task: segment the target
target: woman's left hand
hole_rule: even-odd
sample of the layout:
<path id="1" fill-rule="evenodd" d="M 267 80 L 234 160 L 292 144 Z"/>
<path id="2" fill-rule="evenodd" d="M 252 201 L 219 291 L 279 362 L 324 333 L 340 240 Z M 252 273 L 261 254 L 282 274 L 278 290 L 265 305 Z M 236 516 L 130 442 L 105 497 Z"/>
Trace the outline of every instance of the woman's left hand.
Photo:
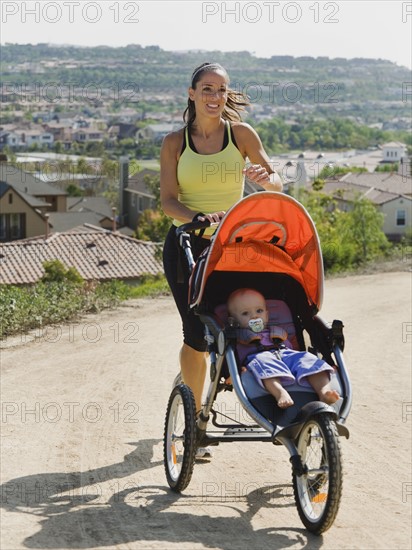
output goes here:
<path id="1" fill-rule="evenodd" d="M 243 169 L 243 173 L 248 179 L 267 190 L 274 191 L 282 191 L 282 185 L 281 180 L 279 176 L 276 172 L 268 172 L 267 168 L 259 164 L 251 164 Z"/>
<path id="2" fill-rule="evenodd" d="M 249 180 L 260 185 L 270 182 L 270 176 L 266 168 L 259 164 L 252 164 L 242 170 L 244 174 Z"/>

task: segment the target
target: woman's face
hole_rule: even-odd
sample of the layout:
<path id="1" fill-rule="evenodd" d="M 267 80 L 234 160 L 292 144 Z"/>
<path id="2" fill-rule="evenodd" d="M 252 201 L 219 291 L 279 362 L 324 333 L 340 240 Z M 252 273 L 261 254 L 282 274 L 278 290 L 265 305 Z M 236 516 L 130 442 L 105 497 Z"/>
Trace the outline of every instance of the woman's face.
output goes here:
<path id="1" fill-rule="evenodd" d="M 194 88 L 189 88 L 189 98 L 195 103 L 196 115 L 203 114 L 207 116 L 221 116 L 225 107 L 227 100 L 228 81 L 226 75 L 221 71 L 218 70 L 214 71 L 205 71 L 197 82 Z"/>

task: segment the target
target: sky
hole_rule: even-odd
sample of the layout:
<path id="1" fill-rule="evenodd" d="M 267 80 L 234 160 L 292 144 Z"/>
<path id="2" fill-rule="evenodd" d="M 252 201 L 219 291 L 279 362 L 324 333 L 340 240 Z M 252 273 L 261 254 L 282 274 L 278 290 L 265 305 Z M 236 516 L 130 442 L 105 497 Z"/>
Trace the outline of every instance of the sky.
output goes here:
<path id="1" fill-rule="evenodd" d="M 343 57 L 349 59 L 358 57 L 386 59 L 412 69 L 412 1 L 383 0 L 293 1 L 213 1 L 69 0 L 39 0 L 35 1 L 1 0 L 1 43 L 52 43 L 56 44 L 124 46 L 128 44 L 156 45 L 165 50 L 249 51 L 262 58 L 275 55 Z"/>

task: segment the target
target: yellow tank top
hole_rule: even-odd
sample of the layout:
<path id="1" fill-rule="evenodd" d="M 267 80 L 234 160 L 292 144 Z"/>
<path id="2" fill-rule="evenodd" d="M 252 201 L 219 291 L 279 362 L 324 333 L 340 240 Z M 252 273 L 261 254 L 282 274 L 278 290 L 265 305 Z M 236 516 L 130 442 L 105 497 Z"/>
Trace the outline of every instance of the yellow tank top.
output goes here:
<path id="1" fill-rule="evenodd" d="M 186 206 L 195 212 L 210 213 L 220 211 L 226 211 L 243 196 L 244 184 L 244 177 L 242 171 L 245 165 L 245 161 L 238 149 L 232 141 L 229 122 L 226 122 L 227 144 L 220 152 L 208 155 L 200 154 L 192 150 L 190 146 L 188 128 L 185 129 L 185 140 L 186 146 L 178 161 L 177 170 L 177 177 L 179 188 L 178 198 Z M 178 226 L 183 223 L 173 219 L 174 226 Z M 205 230 L 205 234 L 212 234 L 215 229 Z"/>

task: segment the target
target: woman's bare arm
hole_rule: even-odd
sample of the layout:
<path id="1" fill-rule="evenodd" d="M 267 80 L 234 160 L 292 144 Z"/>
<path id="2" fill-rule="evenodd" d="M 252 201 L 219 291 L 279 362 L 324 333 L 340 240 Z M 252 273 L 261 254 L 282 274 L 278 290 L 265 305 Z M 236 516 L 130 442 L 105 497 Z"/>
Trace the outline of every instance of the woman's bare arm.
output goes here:
<path id="1" fill-rule="evenodd" d="M 173 132 L 165 137 L 162 144 L 160 155 L 160 197 L 162 209 L 166 215 L 185 223 L 192 220 L 196 213 L 185 206 L 179 201 L 178 197 L 179 189 L 178 191 L 177 170 L 178 154 L 182 145 L 182 137 L 181 132 Z"/>
<path id="2" fill-rule="evenodd" d="M 266 190 L 271 191 L 282 191 L 283 187 L 282 181 L 279 175 L 270 164 L 270 160 L 257 133 L 249 124 L 243 123 L 234 123 L 233 130 L 238 147 L 243 156 L 248 158 L 251 164 L 245 170 L 245 175 L 252 181 Z"/>

